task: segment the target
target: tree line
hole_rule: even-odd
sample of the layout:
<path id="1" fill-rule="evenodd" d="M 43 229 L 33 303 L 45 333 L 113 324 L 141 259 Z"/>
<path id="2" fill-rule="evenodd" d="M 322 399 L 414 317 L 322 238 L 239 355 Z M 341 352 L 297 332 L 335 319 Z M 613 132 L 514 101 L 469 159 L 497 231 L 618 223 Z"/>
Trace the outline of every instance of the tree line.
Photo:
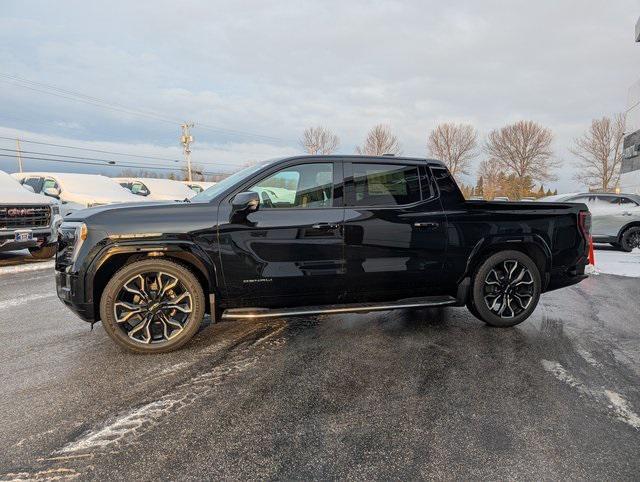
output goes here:
<path id="1" fill-rule="evenodd" d="M 567 164 L 556 156 L 552 148 L 554 136 L 550 129 L 532 120 L 522 120 L 490 131 L 484 140 L 480 140 L 477 130 L 471 124 L 446 122 L 440 124 L 427 134 L 426 147 L 429 155 L 442 161 L 446 164 L 454 176 L 470 175 L 473 162 L 481 153 L 485 155 L 476 171 L 476 182 L 471 185 L 460 184 L 466 197 L 480 196 L 486 199 L 492 199 L 497 196 L 506 196 L 511 199 L 536 198 L 553 194 L 551 190 L 544 188 L 544 184 L 557 179 L 553 172 Z M 590 127 L 579 137 L 574 140 L 570 150 L 574 157 L 572 163 L 576 169 L 575 180 L 592 190 L 608 192 L 617 188 L 622 160 L 622 142 L 624 134 L 624 117 L 619 113 L 612 118 L 606 117 L 592 120 Z M 373 127 L 367 134 L 362 144 L 356 148 L 356 153 L 366 155 L 401 154 L 401 144 L 388 125 L 380 124 Z M 317 126 L 305 129 L 299 141 L 303 149 L 310 154 L 333 154 L 340 146 L 340 138 L 327 127 Z"/>

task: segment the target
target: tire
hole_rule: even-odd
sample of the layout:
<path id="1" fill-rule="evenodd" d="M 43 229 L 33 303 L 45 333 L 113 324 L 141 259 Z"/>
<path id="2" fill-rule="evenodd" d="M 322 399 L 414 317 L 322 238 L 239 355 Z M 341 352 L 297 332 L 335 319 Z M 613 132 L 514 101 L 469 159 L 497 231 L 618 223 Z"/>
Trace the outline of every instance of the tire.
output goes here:
<path id="1" fill-rule="evenodd" d="M 28 248 L 31 256 L 36 259 L 47 259 L 51 258 L 56 255 L 57 247 L 56 243 L 49 245 L 44 245 L 46 246 Z"/>
<path id="2" fill-rule="evenodd" d="M 178 349 L 188 342 L 199 329 L 205 313 L 205 296 L 197 278 L 189 269 L 182 265 L 168 260 L 148 259 L 132 263 L 117 271 L 107 284 L 102 294 L 100 302 L 100 314 L 106 333 L 120 346 L 130 351 L 140 353 L 164 353 Z"/>
<path id="3" fill-rule="evenodd" d="M 622 234 L 620 241 L 620 246 L 623 251 L 627 252 L 631 252 L 635 248 L 640 248 L 640 226 L 634 226 L 625 230 Z"/>
<path id="4" fill-rule="evenodd" d="M 480 315 L 471 298 L 466 302 L 466 306 L 473 316 L 482 321 L 483 321 Z"/>
<path id="5" fill-rule="evenodd" d="M 509 250 L 496 253 L 484 260 L 477 270 L 472 283 L 472 297 L 471 302 L 477 313 L 470 309 L 473 314 L 489 325 L 499 327 L 508 327 L 516 325 L 527 319 L 536 308 L 541 292 L 541 277 L 537 266 L 531 258 L 521 252 Z"/>

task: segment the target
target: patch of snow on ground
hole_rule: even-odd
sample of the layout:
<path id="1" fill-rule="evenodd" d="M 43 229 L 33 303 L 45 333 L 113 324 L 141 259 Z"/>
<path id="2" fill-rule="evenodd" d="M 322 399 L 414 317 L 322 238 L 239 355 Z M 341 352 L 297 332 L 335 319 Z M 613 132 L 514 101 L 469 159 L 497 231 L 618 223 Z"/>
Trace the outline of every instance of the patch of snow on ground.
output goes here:
<path id="1" fill-rule="evenodd" d="M 599 249 L 595 251 L 595 269 L 597 273 L 610 274 L 631 277 L 640 277 L 640 249 L 636 248 L 630 254 L 622 251 Z"/>

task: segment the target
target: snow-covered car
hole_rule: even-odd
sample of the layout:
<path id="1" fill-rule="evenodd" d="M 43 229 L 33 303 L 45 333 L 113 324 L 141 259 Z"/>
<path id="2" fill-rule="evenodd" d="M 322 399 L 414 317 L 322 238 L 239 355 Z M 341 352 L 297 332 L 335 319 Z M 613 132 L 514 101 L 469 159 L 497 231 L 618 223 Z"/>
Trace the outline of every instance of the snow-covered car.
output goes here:
<path id="1" fill-rule="evenodd" d="M 545 202 L 573 202 L 586 204 L 591 213 L 592 225 L 592 234 L 594 242 L 607 243 L 628 252 L 640 247 L 640 195 L 632 194 L 592 193 L 571 193 L 545 197 L 538 200 Z"/>
<path id="2" fill-rule="evenodd" d="M 194 181 L 182 181 L 182 182 L 195 192 L 199 193 L 217 184 L 216 182 Z"/>
<path id="3" fill-rule="evenodd" d="M 32 172 L 25 172 L 12 174 L 23 186 L 30 186 L 36 194 L 41 194 L 61 200 L 61 210 L 64 217 L 71 212 L 90 207 L 114 203 L 135 202 L 145 201 L 145 199 L 133 194 L 110 178 L 103 175 L 68 173 Z"/>
<path id="4" fill-rule="evenodd" d="M 182 182 L 168 179 L 146 178 L 112 178 L 123 187 L 135 195 L 145 197 L 151 200 L 167 200 L 182 201 L 194 197 L 197 193 Z"/>
<path id="5" fill-rule="evenodd" d="M 30 188 L 25 188 L 14 178 L 0 170 L 0 251 L 28 249 L 33 257 L 43 259 L 52 257 L 56 251 L 55 239 L 58 227 L 62 220 L 58 202 L 51 198 L 34 193 Z"/>

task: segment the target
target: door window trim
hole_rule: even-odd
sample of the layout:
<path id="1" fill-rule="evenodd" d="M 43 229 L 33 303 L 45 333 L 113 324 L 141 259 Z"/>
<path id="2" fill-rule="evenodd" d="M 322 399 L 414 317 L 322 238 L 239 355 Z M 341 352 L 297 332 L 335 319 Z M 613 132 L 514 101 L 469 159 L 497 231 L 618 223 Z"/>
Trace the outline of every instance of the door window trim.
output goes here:
<path id="1" fill-rule="evenodd" d="M 329 209 L 340 209 L 344 208 L 344 161 L 341 159 L 325 159 L 318 157 L 319 158 L 299 159 L 293 159 L 285 163 L 272 166 L 271 168 L 258 174 L 245 182 L 238 188 L 233 190 L 222 202 L 231 203 L 233 198 L 239 193 L 244 192 L 257 183 L 284 169 L 306 164 L 327 164 L 331 163 L 333 166 L 333 206 L 301 207 L 263 208 L 276 211 L 305 210 L 303 211 Z"/>
<path id="2" fill-rule="evenodd" d="M 386 209 L 409 208 L 434 200 L 438 198 L 438 194 L 431 185 L 433 177 L 428 169 L 423 169 L 421 164 L 409 162 L 404 162 L 392 159 L 382 161 L 378 159 L 368 159 L 364 158 L 360 160 L 353 161 L 349 160 L 344 162 L 345 189 L 344 204 L 346 208 L 357 209 Z M 407 167 L 415 167 L 418 173 L 420 200 L 406 204 L 362 205 L 356 205 L 353 201 L 355 198 L 355 185 L 353 171 L 353 164 L 367 164 L 390 165 L 395 165 Z M 429 187 L 430 196 L 425 198 L 425 187 Z"/>

